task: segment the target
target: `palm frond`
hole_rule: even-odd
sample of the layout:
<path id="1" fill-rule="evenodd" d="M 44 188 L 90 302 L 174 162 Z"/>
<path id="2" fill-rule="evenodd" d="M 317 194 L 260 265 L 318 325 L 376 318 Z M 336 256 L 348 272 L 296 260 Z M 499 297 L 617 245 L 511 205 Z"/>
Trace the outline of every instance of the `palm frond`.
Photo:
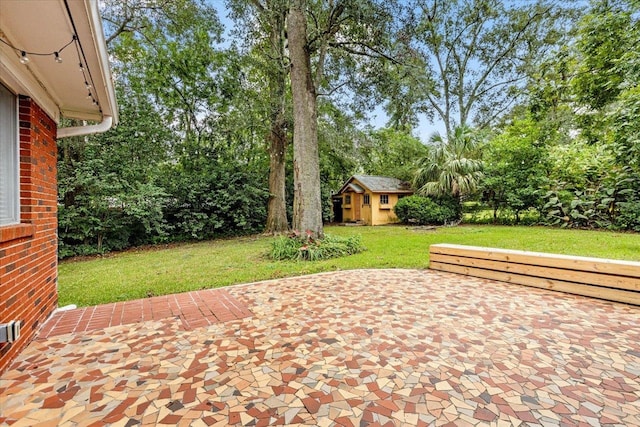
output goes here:
<path id="1" fill-rule="evenodd" d="M 483 163 L 479 158 L 479 143 L 472 129 L 465 127 L 457 127 L 449 138 L 445 140 L 440 134 L 436 133 L 431 136 L 430 141 L 435 147 L 429 151 L 428 155 L 420 161 L 420 166 L 414 177 L 414 184 L 420 194 L 437 196 L 442 195 L 451 195 L 458 196 L 475 191 L 482 176 Z"/>

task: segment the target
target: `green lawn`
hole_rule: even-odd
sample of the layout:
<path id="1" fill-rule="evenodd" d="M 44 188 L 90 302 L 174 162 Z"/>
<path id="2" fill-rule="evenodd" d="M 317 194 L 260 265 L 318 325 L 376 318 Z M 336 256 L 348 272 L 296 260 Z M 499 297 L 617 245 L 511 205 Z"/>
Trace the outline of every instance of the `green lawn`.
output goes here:
<path id="1" fill-rule="evenodd" d="M 402 226 L 384 226 L 380 227 L 326 227 L 325 232 L 340 235 L 360 234 L 368 250 L 357 255 L 320 262 L 275 262 L 264 257 L 272 238 L 257 236 L 180 245 L 165 249 L 133 251 L 82 261 L 63 261 L 59 267 L 59 306 L 74 304 L 84 306 L 241 283 L 334 270 L 364 268 L 426 268 L 428 264 L 428 246 L 435 243 L 451 243 L 630 260 L 640 260 L 640 235 L 608 232 L 555 229 L 535 227 L 463 226 L 433 230 L 413 229 Z"/>

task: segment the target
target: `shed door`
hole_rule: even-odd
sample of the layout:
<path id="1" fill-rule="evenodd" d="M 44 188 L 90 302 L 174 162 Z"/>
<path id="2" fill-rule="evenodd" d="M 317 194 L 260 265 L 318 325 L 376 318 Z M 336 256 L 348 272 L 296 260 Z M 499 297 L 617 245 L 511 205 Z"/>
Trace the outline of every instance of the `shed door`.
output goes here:
<path id="1" fill-rule="evenodd" d="M 358 221 L 362 219 L 361 216 L 361 195 L 356 193 L 353 193 L 352 200 L 352 207 L 354 214 L 353 220 Z"/>
<path id="2" fill-rule="evenodd" d="M 342 197 L 334 197 L 333 200 L 333 208 L 334 222 L 338 222 L 339 223 L 343 222 L 342 200 Z"/>

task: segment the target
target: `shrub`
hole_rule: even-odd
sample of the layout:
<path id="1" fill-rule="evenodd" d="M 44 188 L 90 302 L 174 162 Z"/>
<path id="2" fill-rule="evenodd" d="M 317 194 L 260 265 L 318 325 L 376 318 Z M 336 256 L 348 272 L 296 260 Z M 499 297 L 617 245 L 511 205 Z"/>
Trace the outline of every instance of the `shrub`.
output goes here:
<path id="1" fill-rule="evenodd" d="M 180 168 L 169 169 L 163 178 L 163 183 L 169 196 L 165 212 L 165 218 L 172 231 L 171 236 L 172 240 L 202 240 L 225 235 L 237 235 L 258 232 L 263 228 L 266 220 L 266 211 L 268 192 L 263 188 L 262 175 L 256 171 L 244 169 L 230 162 L 222 165 L 206 165 L 201 168 L 187 171 Z"/>
<path id="2" fill-rule="evenodd" d="M 621 229 L 630 230 L 640 232 L 640 200 L 635 201 L 620 203 L 620 211 L 619 215 L 616 219 L 616 226 Z"/>
<path id="3" fill-rule="evenodd" d="M 314 238 L 311 233 L 301 234 L 298 232 L 294 232 L 286 236 L 282 236 L 274 240 L 270 249 L 269 257 L 274 260 L 304 260 L 313 261 L 329 259 L 354 254 L 365 250 L 359 235 L 348 237 L 343 237 L 330 235 L 326 235 L 323 239 Z"/>
<path id="4" fill-rule="evenodd" d="M 433 198 L 415 195 L 400 199 L 396 205 L 394 210 L 399 219 L 404 223 L 431 224 L 436 225 L 450 223 L 459 220 L 462 212 L 460 203 L 455 198 Z"/>

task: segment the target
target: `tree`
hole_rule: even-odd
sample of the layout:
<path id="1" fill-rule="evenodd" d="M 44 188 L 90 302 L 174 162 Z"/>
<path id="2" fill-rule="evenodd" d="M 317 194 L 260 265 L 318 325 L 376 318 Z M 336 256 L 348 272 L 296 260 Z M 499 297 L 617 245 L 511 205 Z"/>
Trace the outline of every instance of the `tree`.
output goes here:
<path id="1" fill-rule="evenodd" d="M 542 0 L 534 2 L 513 2 L 509 5 L 500 0 L 417 0 L 409 5 L 411 13 L 406 28 L 405 46 L 416 59 L 410 66 L 415 77 L 405 79 L 411 95 L 421 94 L 422 98 L 414 103 L 414 108 L 431 116 L 435 115 L 444 123 L 447 137 L 451 138 L 456 127 L 464 127 L 473 123 L 482 130 L 516 103 L 527 76 L 527 71 L 561 35 L 555 20 L 564 12 L 550 1 Z"/>
<path id="2" fill-rule="evenodd" d="M 289 121 L 287 115 L 290 102 L 287 97 L 288 87 L 289 63 L 286 51 L 286 17 L 289 9 L 287 0 L 252 0 L 248 2 L 240 0 L 229 0 L 228 4 L 233 10 L 235 19 L 242 24 L 241 32 L 245 32 L 245 39 L 251 42 L 247 56 L 252 58 L 256 71 L 266 80 L 265 97 L 267 102 L 266 113 L 268 120 L 268 128 L 265 132 L 265 139 L 270 160 L 269 169 L 269 195 L 265 233 L 280 233 L 288 230 L 286 195 L 286 154 L 289 137 L 288 133 Z"/>
<path id="3" fill-rule="evenodd" d="M 294 181 L 294 195 L 293 228 L 302 231 L 309 231 L 319 238 L 323 238 L 322 211 L 318 145 L 316 89 L 311 73 L 310 55 L 307 36 L 306 5 L 305 0 L 294 0 L 291 5 L 287 23 L 290 56 L 291 62 L 291 84 L 293 99 L 293 116 L 294 122 L 293 141 L 294 157 L 293 161 Z"/>
<path id="4" fill-rule="evenodd" d="M 331 102 L 319 102 L 318 109 L 318 136 L 320 163 L 321 191 L 321 197 L 323 201 L 331 200 L 331 196 L 359 167 L 359 160 L 356 148 L 364 138 L 364 132 L 358 128 L 354 115 Z M 323 221 L 330 221 L 333 215 L 333 204 L 323 203 Z"/>
<path id="5" fill-rule="evenodd" d="M 159 241 L 189 238 L 210 238 L 220 234 L 256 232 L 256 223 L 264 225 L 264 216 L 267 159 L 261 150 L 256 149 L 264 134 L 256 125 L 255 100 L 254 84 L 241 73 L 249 66 L 233 50 L 217 48 L 222 28 L 213 9 L 200 0 L 109 0 L 104 3 L 105 26 L 114 70 L 121 119 L 120 126 L 106 134 L 60 140 L 59 178 L 61 207 L 59 213 L 61 256 L 110 250 Z"/>
<path id="6" fill-rule="evenodd" d="M 604 151 L 602 158 L 609 160 L 587 170 L 589 187 L 574 189 L 575 199 L 572 204 L 593 204 L 592 214 L 583 213 L 589 218 L 581 218 L 585 223 L 608 224 L 612 223 L 625 228 L 635 228 L 640 221 L 640 147 L 638 118 L 640 114 L 640 55 L 637 50 L 640 43 L 640 3 L 636 0 L 622 0 L 618 1 L 596 0 L 591 3 L 591 9 L 582 17 L 577 26 L 574 56 L 575 64 L 570 86 L 575 104 L 579 107 L 577 118 L 581 138 L 594 147 L 589 151 Z M 618 218 L 626 218 L 618 225 Z"/>
<path id="7" fill-rule="evenodd" d="M 351 106 L 363 100 L 369 92 L 364 84 L 365 78 L 374 74 L 381 69 L 379 65 L 392 59 L 386 51 L 389 47 L 390 25 L 393 16 L 382 2 L 371 0 L 363 0 L 348 2 L 307 2 L 303 0 L 294 0 L 291 4 L 288 20 L 288 31 L 291 66 L 291 85 L 293 101 L 294 131 L 294 228 L 308 229 L 321 237 L 323 233 L 321 215 L 320 182 L 319 178 L 317 132 L 317 96 L 324 96 L 329 98 L 339 93 L 343 95 L 362 92 L 364 96 L 355 96 Z M 360 90 L 350 92 L 347 88 Z"/>
<path id="8" fill-rule="evenodd" d="M 628 49 L 633 47 L 634 25 L 630 5 L 625 5 L 626 2 L 612 2 L 607 0 L 594 2 L 592 10 L 582 18 L 578 26 L 578 34 L 576 45 L 580 60 L 572 83 L 579 102 L 595 110 L 601 109 L 614 101 L 624 89 L 625 71 L 620 62 Z"/>
<path id="9" fill-rule="evenodd" d="M 360 167 L 365 174 L 395 177 L 404 181 L 411 181 L 417 166 L 418 160 L 424 158 L 429 150 L 416 138 L 405 132 L 387 128 L 369 131 L 362 140 L 357 148 L 360 156 Z"/>
<path id="10" fill-rule="evenodd" d="M 65 138 L 59 141 L 58 177 L 59 189 L 59 221 L 60 257 L 78 254 L 82 255 L 126 248 L 131 245 L 148 243 L 152 240 L 151 236 L 165 236 L 165 229 L 162 210 L 166 196 L 163 189 L 153 183 L 157 165 L 167 159 L 166 149 L 175 136 L 165 125 L 154 107 L 144 98 L 122 95 L 127 93 L 121 85 L 116 85 L 119 101 L 121 125 L 107 133 L 88 137 Z"/>
<path id="11" fill-rule="evenodd" d="M 515 121 L 503 132 L 489 142 L 483 154 L 484 170 L 484 177 L 481 182 L 481 187 L 484 197 L 493 209 L 494 219 L 497 219 L 497 211 L 504 208 L 511 209 L 515 214 L 516 222 L 520 222 L 520 212 L 532 207 L 539 207 L 542 195 L 548 180 L 549 163 L 547 150 L 541 137 L 540 130 L 529 116 Z"/>
<path id="12" fill-rule="evenodd" d="M 433 135 L 430 141 L 432 146 L 427 155 L 421 162 L 414 178 L 414 186 L 419 194 L 429 196 L 453 196 L 459 200 L 475 191 L 483 175 L 483 164 L 479 157 L 480 142 L 474 132 L 469 127 L 456 127 L 453 132 L 452 137 L 445 139 L 437 133 Z"/>

